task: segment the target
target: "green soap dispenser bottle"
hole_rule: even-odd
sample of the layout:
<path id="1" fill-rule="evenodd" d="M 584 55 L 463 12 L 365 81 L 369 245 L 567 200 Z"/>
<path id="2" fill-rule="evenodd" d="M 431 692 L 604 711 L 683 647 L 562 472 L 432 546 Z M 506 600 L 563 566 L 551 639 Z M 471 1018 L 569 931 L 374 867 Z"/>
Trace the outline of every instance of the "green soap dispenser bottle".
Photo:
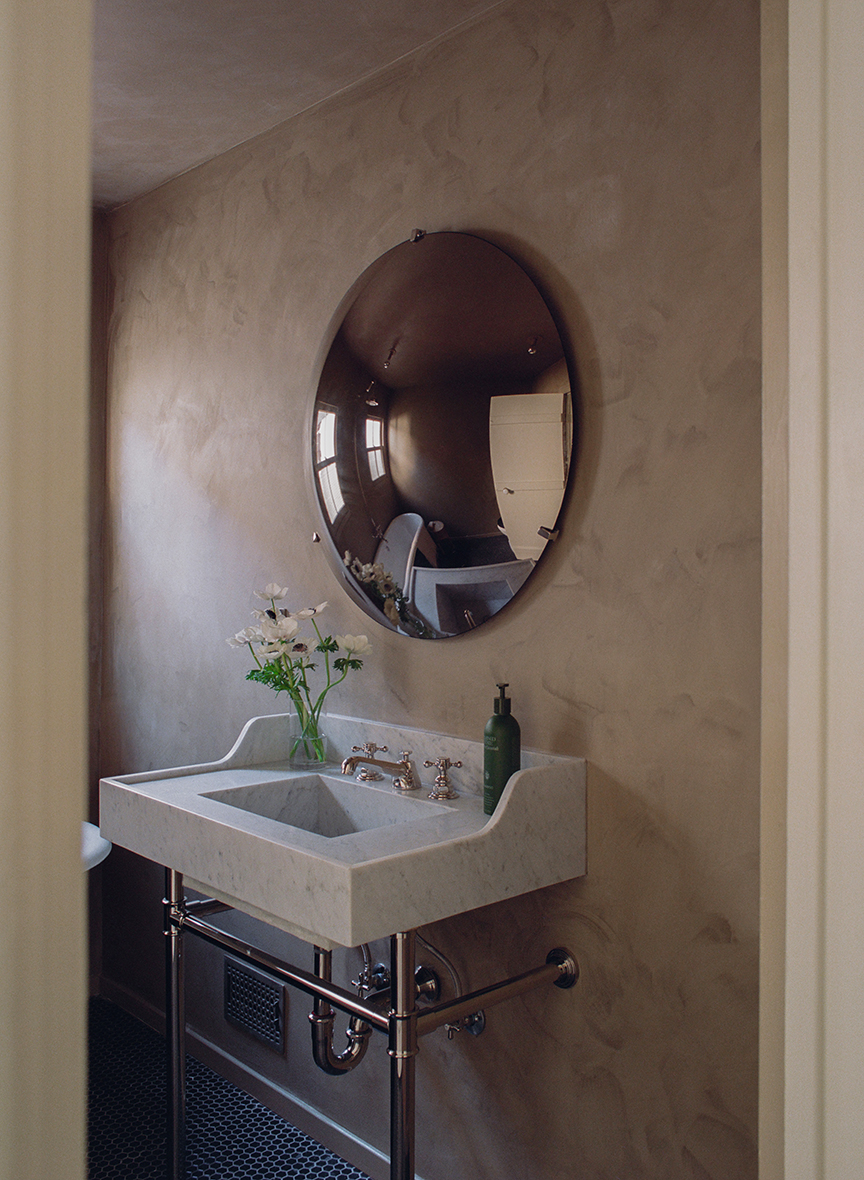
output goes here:
<path id="1" fill-rule="evenodd" d="M 488 815 L 492 814 L 511 775 L 521 768 L 521 738 L 520 727 L 511 713 L 511 700 L 504 695 L 508 684 L 498 683 L 499 695 L 494 701 L 494 713 L 487 723 L 484 732 L 484 812 Z"/>

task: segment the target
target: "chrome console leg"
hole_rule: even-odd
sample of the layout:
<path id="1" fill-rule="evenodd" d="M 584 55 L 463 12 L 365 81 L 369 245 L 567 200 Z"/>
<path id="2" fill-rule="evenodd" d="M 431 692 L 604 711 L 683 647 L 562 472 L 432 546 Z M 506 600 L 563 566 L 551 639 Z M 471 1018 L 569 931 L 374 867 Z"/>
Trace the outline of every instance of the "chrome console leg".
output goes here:
<path id="1" fill-rule="evenodd" d="M 415 1059 L 417 1052 L 417 1022 L 415 972 L 415 931 L 391 935 L 391 1011 L 389 1019 L 389 1053 L 391 1060 L 390 1180 L 414 1180 L 415 1114 Z"/>
<path id="2" fill-rule="evenodd" d="M 182 926 L 181 921 L 184 903 L 182 874 L 167 868 L 164 907 L 164 931 L 166 938 L 166 1013 L 167 1087 L 167 1180 L 185 1180 L 185 1123 L 186 1101 L 184 972 Z"/>

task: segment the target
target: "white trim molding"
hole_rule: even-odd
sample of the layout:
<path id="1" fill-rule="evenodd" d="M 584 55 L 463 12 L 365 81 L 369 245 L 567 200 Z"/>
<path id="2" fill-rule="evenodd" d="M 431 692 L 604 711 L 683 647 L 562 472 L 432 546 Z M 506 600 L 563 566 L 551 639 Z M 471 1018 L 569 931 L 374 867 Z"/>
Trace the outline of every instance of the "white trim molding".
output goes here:
<path id="1" fill-rule="evenodd" d="M 0 1025 L 0 1180 L 81 1180 L 84 1171 L 86 964 L 85 885 L 80 846 L 86 779 L 86 521 L 88 400 L 90 3 L 79 0 L 0 0 L 0 616 L 3 620 L 0 659 Z"/>

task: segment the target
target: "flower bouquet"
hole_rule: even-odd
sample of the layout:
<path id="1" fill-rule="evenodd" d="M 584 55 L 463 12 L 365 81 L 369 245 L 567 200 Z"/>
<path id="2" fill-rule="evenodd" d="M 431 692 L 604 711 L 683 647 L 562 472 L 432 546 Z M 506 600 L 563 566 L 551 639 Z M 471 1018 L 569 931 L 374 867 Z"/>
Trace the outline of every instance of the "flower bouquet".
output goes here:
<path id="1" fill-rule="evenodd" d="M 359 670 L 364 665 L 361 658 L 372 650 L 366 636 L 337 636 L 323 635 L 316 620 L 328 603 L 292 612 L 276 605 L 288 595 L 288 589 L 271 582 L 263 591 L 254 591 L 256 597 L 270 604 L 268 608 L 252 611 L 257 625 L 246 627 L 226 641 L 233 648 L 249 648 L 256 665 L 245 678 L 267 685 L 277 693 L 286 692 L 294 704 L 300 731 L 292 738 L 291 760 L 302 758 L 311 763 L 323 763 L 326 759 L 326 739 L 320 728 L 320 716 L 327 694 L 347 677 L 349 670 Z M 324 684 L 316 694 L 310 684 L 309 674 L 317 669 L 323 663 Z M 311 624 L 314 636 L 300 635 L 301 625 L 307 621 Z"/>
<path id="2" fill-rule="evenodd" d="M 381 563 L 363 563 L 346 550 L 343 559 L 343 564 L 375 605 L 379 607 L 393 627 L 420 638 L 432 638 L 437 634 L 424 621 L 413 614 L 403 590 L 396 582 L 392 573 L 386 570 Z"/>

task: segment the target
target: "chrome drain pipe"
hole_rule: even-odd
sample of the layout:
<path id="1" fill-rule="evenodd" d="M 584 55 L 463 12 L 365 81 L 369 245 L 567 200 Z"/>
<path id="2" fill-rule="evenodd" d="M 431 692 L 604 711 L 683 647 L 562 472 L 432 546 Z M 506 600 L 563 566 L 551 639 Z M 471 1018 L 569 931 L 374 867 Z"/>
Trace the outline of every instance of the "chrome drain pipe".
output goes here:
<path id="1" fill-rule="evenodd" d="M 312 1053 L 316 1065 L 325 1072 L 332 1075 L 340 1075 L 356 1067 L 365 1054 L 372 1029 L 371 1025 L 357 1016 L 350 1016 L 347 1032 L 348 1044 L 342 1053 L 337 1053 L 333 1045 L 333 1035 L 335 1014 L 329 1002 L 319 995 L 315 995 L 312 1013 L 308 1016 L 312 1027 Z M 314 976 L 328 983 L 332 983 L 332 951 L 314 946 Z"/>

